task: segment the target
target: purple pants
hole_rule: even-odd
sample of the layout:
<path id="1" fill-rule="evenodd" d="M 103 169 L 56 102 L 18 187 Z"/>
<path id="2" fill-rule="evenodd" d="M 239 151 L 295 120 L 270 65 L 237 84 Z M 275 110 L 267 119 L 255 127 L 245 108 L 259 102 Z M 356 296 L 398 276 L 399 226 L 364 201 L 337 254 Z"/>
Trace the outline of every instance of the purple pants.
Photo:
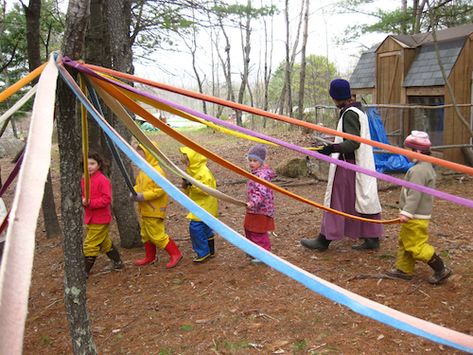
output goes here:
<path id="1" fill-rule="evenodd" d="M 269 251 L 271 251 L 271 243 L 269 238 L 269 234 L 268 232 L 262 233 L 258 233 L 249 231 L 245 229 L 245 234 L 246 238 L 263 248 Z"/>
<path id="2" fill-rule="evenodd" d="M 383 237 L 384 229 L 382 224 L 375 224 L 356 220 L 337 215 L 329 212 L 324 212 L 323 215 L 320 233 L 324 235 L 329 240 L 342 240 L 345 236 L 353 239 L 360 238 L 378 238 Z M 381 213 L 371 215 L 361 214 L 355 210 L 355 181 L 356 173 L 351 170 L 345 169 L 341 167 L 337 167 L 335 172 L 332 191 L 330 207 L 337 210 L 353 215 L 367 218 L 381 220 Z"/>

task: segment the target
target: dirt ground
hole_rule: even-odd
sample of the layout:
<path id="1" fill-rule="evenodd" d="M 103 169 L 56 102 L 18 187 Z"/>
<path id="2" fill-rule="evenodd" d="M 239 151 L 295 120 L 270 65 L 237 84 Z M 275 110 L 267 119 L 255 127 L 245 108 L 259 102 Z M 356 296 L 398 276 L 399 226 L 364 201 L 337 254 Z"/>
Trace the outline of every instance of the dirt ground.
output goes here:
<path id="1" fill-rule="evenodd" d="M 193 254 L 187 230 L 186 211 L 172 200 L 166 220 L 167 231 L 176 240 L 184 255 L 183 261 L 174 269 L 166 270 L 167 255 L 160 251 L 159 262 L 141 268 L 133 266 L 133 260 L 143 256 L 143 249 L 119 249 L 127 266 L 124 272 L 103 272 L 109 262 L 105 256 L 99 257 L 87 284 L 89 314 L 95 343 L 100 354 L 307 354 L 394 354 L 415 353 L 454 354 L 460 352 L 413 335 L 405 333 L 362 316 L 317 294 L 266 266 L 251 264 L 242 251 L 219 236 L 216 241 L 217 256 L 200 266 L 192 263 Z M 399 225 L 387 226 L 381 249 L 375 252 L 361 252 L 350 249 L 353 241 L 347 240 L 332 243 L 329 250 L 323 253 L 306 250 L 300 246 L 300 238 L 317 235 L 322 211 L 277 194 L 276 233 L 272 236 L 273 252 L 288 261 L 328 281 L 380 303 L 411 315 L 469 334 L 473 334 L 473 307 L 470 300 L 473 293 L 473 257 L 472 228 L 473 210 L 436 199 L 431 227 L 431 242 L 455 273 L 445 285 L 436 286 L 428 285 L 427 278 L 431 272 L 426 265 L 418 264 L 416 276 L 412 282 L 369 277 L 387 271 L 394 263 Z M 33 275 L 24 343 L 24 354 L 68 354 L 72 352 L 63 299 L 63 262 L 62 240 L 46 240 L 41 220 L 38 229 Z M 206 132 L 188 134 L 193 138 L 236 164 L 246 168 L 244 154 L 251 144 Z M 473 181 L 471 177 L 439 171 L 438 187 L 442 190 L 465 197 L 472 197 Z M 318 202 L 323 200 L 325 182 L 307 178 L 297 180 L 285 179 L 276 183 L 287 185 L 287 189 Z M 245 186 L 242 178 L 209 162 L 221 190 L 236 197 L 244 198 Z M 379 184 L 385 219 L 396 218 L 399 188 L 388 188 L 384 182 Z M 220 220 L 241 233 L 244 209 L 225 203 L 220 203 Z M 279 130 L 275 133 L 279 138 L 306 146 L 310 137 L 296 131 Z M 286 158 L 298 154 L 281 148 L 270 148 L 268 163 L 273 167 Z M 177 162 L 177 144 L 158 134 L 161 147 Z M 53 173 L 56 193 L 59 200 L 58 168 L 55 160 Z M 3 177 L 12 166 L 3 159 Z M 112 238 L 119 244 L 116 226 L 112 225 Z M 167 175 L 177 184 L 178 178 Z"/>

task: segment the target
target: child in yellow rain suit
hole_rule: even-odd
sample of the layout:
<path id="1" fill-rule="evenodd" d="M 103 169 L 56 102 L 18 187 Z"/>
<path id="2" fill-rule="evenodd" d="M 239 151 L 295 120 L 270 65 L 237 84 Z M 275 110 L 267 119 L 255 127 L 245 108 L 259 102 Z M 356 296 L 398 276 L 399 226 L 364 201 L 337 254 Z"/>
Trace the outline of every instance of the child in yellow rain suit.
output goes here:
<path id="1" fill-rule="evenodd" d="M 434 270 L 434 274 L 427 280 L 432 284 L 440 284 L 452 275 L 452 271 L 444 265 L 443 261 L 435 251 L 434 247 L 428 243 L 428 227 L 433 207 L 433 197 L 425 193 L 403 187 L 401 191 L 399 206 L 401 211 L 399 216 L 401 224 L 401 228 L 399 236 L 399 244 L 397 255 L 396 267 L 387 273 L 388 275 L 402 279 L 408 280 L 412 279 L 416 261 L 418 260 L 426 263 Z M 405 180 L 435 189 L 436 175 L 431 163 L 414 160 L 415 165 L 410 168 L 406 174 Z M 430 155 L 431 142 L 427 133 L 420 131 L 412 131 L 410 135 L 405 139 L 404 145 L 415 152 Z"/>
<path id="2" fill-rule="evenodd" d="M 182 255 L 179 249 L 173 240 L 169 238 L 168 234 L 165 232 L 164 219 L 168 202 L 168 195 L 147 175 L 141 170 L 136 179 L 136 184 L 134 188 L 137 194 L 133 197 L 138 203 L 138 210 L 141 221 L 141 238 L 145 248 L 145 258 L 134 261 L 135 265 L 141 266 L 149 264 L 154 262 L 156 258 L 156 248 L 165 249 L 170 256 L 170 261 L 166 264 L 166 268 L 172 268 L 182 259 Z M 153 168 L 163 176 L 165 175 L 158 162 L 144 146 L 138 145 L 137 151 Z"/>
<path id="3" fill-rule="evenodd" d="M 197 255 L 192 261 L 196 263 L 202 262 L 215 255 L 215 236 L 213 230 L 211 229 L 191 212 L 186 216 L 190 220 L 189 231 L 193 248 Z M 207 166 L 207 158 L 187 147 L 181 147 L 180 150 L 182 154 L 182 160 L 186 167 L 187 173 L 200 182 L 212 188 L 216 189 L 216 180 L 209 168 Z M 183 188 L 189 197 L 202 208 L 212 215 L 216 217 L 218 213 L 218 202 L 216 198 L 208 194 L 197 187 L 190 184 L 187 180 L 183 180 Z"/>

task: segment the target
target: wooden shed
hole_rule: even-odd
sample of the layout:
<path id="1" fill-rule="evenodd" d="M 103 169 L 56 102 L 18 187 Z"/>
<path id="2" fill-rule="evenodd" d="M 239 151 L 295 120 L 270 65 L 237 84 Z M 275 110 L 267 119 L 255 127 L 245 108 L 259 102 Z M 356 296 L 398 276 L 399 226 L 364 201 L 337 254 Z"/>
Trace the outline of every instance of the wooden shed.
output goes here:
<path id="1" fill-rule="evenodd" d="M 435 106 L 452 104 L 453 100 L 440 68 L 439 58 L 457 105 L 461 104 L 460 110 L 471 128 L 473 124 L 471 105 L 473 98 L 473 23 L 438 31 L 436 45 L 430 32 L 413 35 L 391 35 L 386 37 L 384 41 L 362 54 L 350 80 L 353 94 L 359 99 L 363 98 L 367 103 Z M 392 143 L 397 144 L 414 129 L 428 131 L 434 146 L 467 144 L 471 142 L 468 130 L 456 115 L 454 107 L 434 109 L 384 109 L 380 111 L 388 133 L 393 132 L 397 133 L 398 140 L 393 139 Z M 444 158 L 452 161 L 463 162 L 464 158 L 460 148 L 444 150 Z"/>

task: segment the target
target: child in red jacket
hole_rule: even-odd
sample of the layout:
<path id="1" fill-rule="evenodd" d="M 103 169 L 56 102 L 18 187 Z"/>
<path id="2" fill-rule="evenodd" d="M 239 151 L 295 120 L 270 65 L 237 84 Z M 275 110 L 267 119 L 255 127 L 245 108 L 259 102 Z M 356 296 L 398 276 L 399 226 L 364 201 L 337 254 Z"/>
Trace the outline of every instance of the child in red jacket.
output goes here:
<path id="1" fill-rule="evenodd" d="M 82 190 L 82 203 L 84 207 L 84 222 L 87 232 L 83 245 L 83 251 L 85 259 L 85 271 L 88 276 L 91 269 L 95 262 L 97 256 L 101 253 L 105 253 L 112 261 L 114 270 L 119 270 L 124 268 L 124 264 L 121 260 L 120 255 L 109 236 L 109 224 L 112 218 L 111 214 L 112 190 L 110 181 L 102 172 L 104 165 L 102 158 L 97 153 L 91 153 L 88 158 L 88 170 L 90 177 L 90 193 L 89 200 L 86 199 L 84 189 L 84 177 L 81 182 Z"/>

